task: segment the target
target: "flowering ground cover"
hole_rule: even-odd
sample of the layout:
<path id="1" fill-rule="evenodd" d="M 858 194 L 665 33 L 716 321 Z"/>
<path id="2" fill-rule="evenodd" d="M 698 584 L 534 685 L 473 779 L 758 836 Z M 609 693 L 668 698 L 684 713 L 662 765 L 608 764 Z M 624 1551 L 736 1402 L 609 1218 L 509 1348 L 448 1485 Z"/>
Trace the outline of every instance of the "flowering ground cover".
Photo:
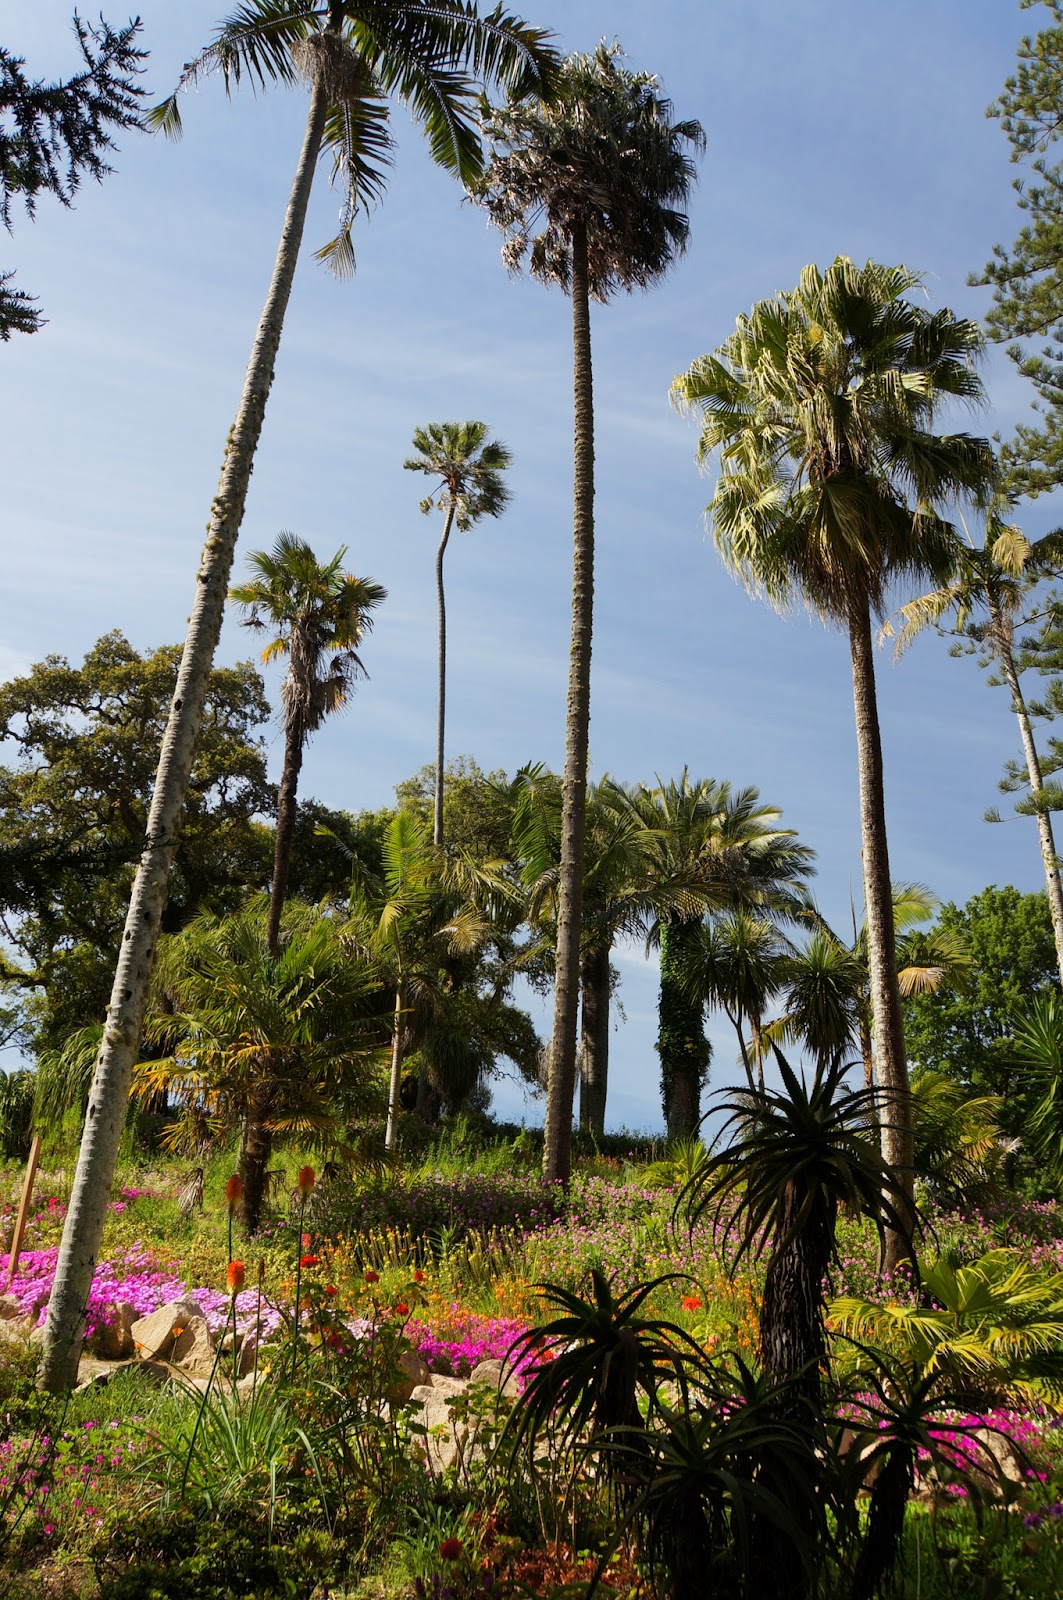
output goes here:
<path id="1" fill-rule="evenodd" d="M 331 1454 L 338 1426 L 348 1441 L 378 1433 L 375 1406 L 396 1351 L 412 1345 L 434 1372 L 465 1376 L 484 1358 L 504 1358 L 547 1312 L 539 1285 L 549 1283 L 581 1293 L 593 1266 L 606 1274 L 617 1297 L 658 1278 L 645 1310 L 679 1327 L 708 1355 L 729 1351 L 755 1361 L 762 1268 L 755 1249 L 735 1272 L 726 1232 L 704 1217 L 690 1227 L 673 1192 L 599 1176 L 578 1178 L 565 1198 L 518 1174 L 415 1177 L 356 1192 L 294 1196 L 251 1244 L 235 1243 L 251 1259 L 227 1288 L 228 1222 L 222 1182 L 214 1180 L 203 1216 L 183 1221 L 171 1200 L 177 1181 L 165 1173 L 125 1187 L 113 1203 L 89 1305 L 90 1332 L 124 1299 L 142 1315 L 187 1292 L 199 1301 L 216 1332 L 233 1313 L 244 1328 L 262 1307 L 269 1337 L 262 1361 L 277 1383 L 275 1408 L 240 1442 L 221 1488 L 203 1459 L 205 1434 L 185 1402 L 163 1401 L 134 1388 L 78 1397 L 58 1426 L 27 1403 L 0 1445 L 0 1500 L 10 1536 L 28 1560 L 127 1539 L 130 1495 L 159 1521 L 161 1544 L 169 1538 L 175 1480 L 236 1506 L 270 1493 L 271 1476 L 303 1454 L 313 1493 L 287 1486 L 284 1506 L 305 1533 L 326 1503 L 333 1527 L 345 1494 L 343 1457 Z M 985 1552 L 984 1510 L 969 1504 L 962 1455 L 974 1430 L 984 1430 L 1012 1444 L 1027 1473 L 1002 1515 L 1020 1530 L 1008 1546 L 1022 1596 L 1053 1593 L 1030 1581 L 1027 1565 L 1063 1572 L 1063 1477 L 1059 1430 L 1048 1411 L 997 1407 L 942 1412 L 931 1433 L 934 1455 L 957 1465 L 955 1480 L 941 1485 L 930 1450 L 919 1452 L 920 1481 L 949 1495 L 933 1537 L 948 1523 L 955 1548 Z M 429 1593 L 436 1568 L 460 1596 L 478 1572 L 530 1572 L 529 1534 L 515 1540 L 498 1513 L 469 1511 L 485 1484 L 470 1478 L 461 1489 L 466 1509 L 447 1518 L 421 1505 L 417 1526 L 439 1527 L 402 1571 L 421 1572 Z M 970 1214 L 926 1208 L 926 1239 L 960 1265 L 1004 1245 L 1051 1273 L 1063 1266 L 1063 1217 L 1057 1205 L 1014 1205 Z M 34 1209 L 24 1251 L 10 1289 L 21 1311 L 40 1320 L 50 1287 L 64 1212 L 62 1188 L 55 1184 Z M 877 1241 L 869 1229 L 843 1217 L 828 1293 L 861 1297 L 879 1294 Z M 423 1452 L 410 1455 L 397 1420 L 390 1445 L 377 1437 L 358 1470 L 374 1480 L 397 1471 L 390 1449 L 402 1450 L 423 1475 Z M 586 1579 L 577 1541 L 558 1541 L 543 1570 Z M 896 1305 L 914 1304 L 913 1286 L 903 1279 L 888 1287 Z M 412 1506 L 423 1492 L 414 1476 L 400 1492 Z M 915 1519 L 905 1538 L 929 1538 Z M 211 1432 L 209 1454 L 229 1449 Z M 309 1383 L 314 1362 L 321 1362 L 320 1383 Z M 289 1387 L 297 1368 L 308 1384 Z M 441 1564 L 442 1545 L 459 1553 Z"/>

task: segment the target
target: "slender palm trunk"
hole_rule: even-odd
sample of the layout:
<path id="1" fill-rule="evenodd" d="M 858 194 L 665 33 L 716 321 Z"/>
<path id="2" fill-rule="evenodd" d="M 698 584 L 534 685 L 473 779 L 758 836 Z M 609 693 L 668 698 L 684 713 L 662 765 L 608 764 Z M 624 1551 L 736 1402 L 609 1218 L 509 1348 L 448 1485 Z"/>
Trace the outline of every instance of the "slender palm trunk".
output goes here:
<path id="1" fill-rule="evenodd" d="M 300 728 L 293 726 L 286 730 L 285 757 L 278 793 L 276 838 L 267 932 L 267 947 L 271 958 L 278 954 L 281 919 L 288 886 L 291 849 L 297 813 L 296 800 L 304 746 Z"/>
<path id="2" fill-rule="evenodd" d="M 864 890 L 876 1081 L 883 1097 L 885 1154 L 898 1179 L 907 1202 L 900 1205 L 902 1229 L 888 1232 L 884 1266 L 890 1272 L 908 1255 L 914 1216 L 914 1128 L 903 1024 L 897 979 L 893 905 L 886 832 L 882 754 L 875 682 L 870 617 L 866 601 L 851 602 L 848 615 L 857 742 Z"/>
<path id="3" fill-rule="evenodd" d="M 444 556 L 451 530 L 455 511 L 454 495 L 450 495 L 443 531 L 436 557 L 436 575 L 438 614 L 438 691 L 436 761 L 434 807 L 434 844 L 438 847 L 443 845 L 444 748 L 446 661 L 446 620 L 443 569 Z"/>
<path id="4" fill-rule="evenodd" d="M 252 349 L 238 411 L 226 447 L 219 487 L 212 508 L 178 680 L 163 740 L 143 850 L 133 886 L 101 1048 L 97 1063 L 48 1311 L 39 1383 L 52 1393 L 71 1386 L 76 1377 L 89 1293 L 103 1230 L 174 850 L 203 713 L 209 675 L 220 630 L 233 557 L 294 275 L 327 111 L 326 88 L 316 82 L 311 93 L 308 119 L 270 286 Z"/>
<path id="5" fill-rule="evenodd" d="M 603 1135 L 607 1094 L 610 1011 L 610 950 L 606 947 L 584 952 L 581 962 L 581 1022 L 579 1127 L 584 1131 L 597 1135 Z"/>
<path id="6" fill-rule="evenodd" d="M 543 1166 L 544 1182 L 568 1182 L 571 1168 L 572 1115 L 575 1081 L 590 702 L 594 537 L 593 505 L 594 485 L 593 401 L 586 232 L 580 223 L 572 231 L 572 285 L 574 376 L 574 551 L 572 625 L 562 800 L 562 826 L 554 1015 L 550 1049 Z"/>
<path id="7" fill-rule="evenodd" d="M 997 652 L 1012 699 L 1012 707 L 1019 725 L 1032 797 L 1038 797 L 1043 788 L 1043 775 L 1030 720 L 1011 649 L 1005 642 L 1003 623 L 998 607 L 991 605 L 991 614 L 1000 643 Z M 1060 978 L 1063 983 L 1063 890 L 1050 813 L 1038 810 L 1036 816 Z"/>
<path id="8" fill-rule="evenodd" d="M 406 1007 L 406 988 L 404 980 L 397 986 L 393 1026 L 392 1053 L 389 1088 L 385 1142 L 385 1148 L 390 1151 L 394 1148 L 395 1144 L 401 1082 L 402 1050 L 402 1032 Z"/>

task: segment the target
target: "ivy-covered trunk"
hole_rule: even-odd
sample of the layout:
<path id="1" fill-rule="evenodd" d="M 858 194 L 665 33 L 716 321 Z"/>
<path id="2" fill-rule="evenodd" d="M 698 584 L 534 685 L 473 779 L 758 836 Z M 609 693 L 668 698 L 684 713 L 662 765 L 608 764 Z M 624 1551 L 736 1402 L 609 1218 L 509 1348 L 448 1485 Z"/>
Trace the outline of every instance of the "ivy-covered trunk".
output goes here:
<path id="1" fill-rule="evenodd" d="M 581 963 L 581 1012 L 579 1125 L 581 1130 L 599 1135 L 604 1133 L 608 1078 L 610 1010 L 610 953 L 608 947 L 584 951 Z"/>
<path id="2" fill-rule="evenodd" d="M 587 245 L 585 226 L 572 225 L 572 297 L 574 372 L 574 545 L 571 642 L 566 727 L 566 743 L 562 790 L 562 829 L 558 895 L 558 921 L 554 1011 L 548 1070 L 547 1105 L 544 1135 L 543 1179 L 547 1183 L 568 1182 L 571 1168 L 572 1117 L 575 1088 L 587 772 L 589 734 L 594 545 L 593 499 L 594 491 L 593 405 Z"/>
<path id="3" fill-rule="evenodd" d="M 203 714 L 209 676 L 220 631 L 233 559 L 295 271 L 327 112 L 327 90 L 319 79 L 312 88 L 306 128 L 269 290 L 254 342 L 237 414 L 226 445 L 219 487 L 212 506 L 178 679 L 163 740 L 143 850 L 132 890 L 48 1309 L 39 1379 L 41 1387 L 54 1393 L 72 1386 L 76 1379 L 88 1300 L 105 1221 L 179 826 Z"/>
<path id="4" fill-rule="evenodd" d="M 698 922 L 676 922 L 662 925 L 660 947 L 659 1028 L 657 1046 L 661 1067 L 661 1098 L 667 1133 L 670 1139 L 692 1138 L 696 1135 L 701 1119 L 700 1100 L 710 1061 L 710 1047 L 705 1035 L 701 1006 L 689 998 L 686 977 L 698 940 Z"/>
<path id="5" fill-rule="evenodd" d="M 304 748 L 301 729 L 292 726 L 286 731 L 284 763 L 278 793 L 276 836 L 267 933 L 267 947 L 271 958 L 278 954 L 281 921 L 289 877 L 291 850 L 297 815 L 297 793 Z"/>

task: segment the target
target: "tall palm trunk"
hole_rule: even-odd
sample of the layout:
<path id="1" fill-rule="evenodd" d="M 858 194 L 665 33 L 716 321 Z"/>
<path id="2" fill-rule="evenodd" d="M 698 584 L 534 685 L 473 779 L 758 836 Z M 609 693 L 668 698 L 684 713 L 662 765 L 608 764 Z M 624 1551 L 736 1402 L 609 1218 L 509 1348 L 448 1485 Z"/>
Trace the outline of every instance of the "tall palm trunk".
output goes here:
<path id="1" fill-rule="evenodd" d="M 544 1182 L 568 1182 L 571 1168 L 572 1115 L 575 1080 L 590 702 L 590 678 L 593 596 L 594 524 L 593 517 L 594 477 L 593 405 L 587 243 L 584 224 L 573 224 L 571 293 L 573 317 L 574 390 L 574 548 L 572 626 L 562 798 L 562 825 L 554 1017 L 550 1050 L 543 1164 Z"/>
<path id="2" fill-rule="evenodd" d="M 401 1083 L 402 1049 L 402 1034 L 406 1004 L 406 983 L 401 979 L 397 987 L 393 1025 L 392 1050 L 385 1141 L 385 1148 L 390 1151 L 395 1145 Z"/>
<path id="3" fill-rule="evenodd" d="M 455 513 L 455 500 L 452 493 L 448 503 L 442 536 L 437 550 L 436 575 L 438 614 L 438 688 L 436 762 L 434 808 L 434 844 L 438 847 L 443 845 L 444 745 L 446 661 L 446 620 L 443 563 Z"/>
<path id="4" fill-rule="evenodd" d="M 848 610 L 857 746 L 865 908 L 876 1080 L 883 1095 L 885 1153 L 899 1180 L 904 1199 L 898 1206 L 902 1230 L 888 1230 L 884 1265 L 888 1272 L 908 1258 L 910 1236 L 914 1221 L 914 1135 L 912 1105 L 896 966 L 894 920 L 885 817 L 883 767 L 869 610 L 866 601 L 853 600 Z"/>
<path id="5" fill-rule="evenodd" d="M 662 1107 L 669 1139 L 693 1138 L 699 1128 L 701 1093 L 709 1061 L 709 1046 L 705 1036 L 701 1005 L 689 998 L 687 979 L 699 932 L 698 923 L 678 921 L 661 926 L 658 1053 L 660 1058 Z"/>
<path id="6" fill-rule="evenodd" d="M 603 1135 L 607 1095 L 610 1011 L 610 950 L 606 947 L 584 951 L 581 962 L 580 1129 L 598 1135 Z"/>
<path id="7" fill-rule="evenodd" d="M 326 87 L 317 79 L 311 92 L 308 120 L 269 289 L 251 353 L 238 411 L 227 443 L 218 490 L 213 503 L 178 680 L 163 741 L 142 856 L 135 876 L 49 1304 L 39 1383 L 53 1393 L 72 1385 L 76 1377 L 87 1303 L 104 1224 L 178 830 L 200 728 L 210 671 L 220 631 L 231 567 L 294 275 L 327 112 Z"/>
<path id="8" fill-rule="evenodd" d="M 301 728 L 291 727 L 286 730 L 284 763 L 278 791 L 276 840 L 267 929 L 267 947 L 271 958 L 278 954 L 281 919 L 288 886 L 291 850 L 297 814 L 297 792 L 304 751 L 304 742 Z"/>
<path id="9" fill-rule="evenodd" d="M 990 611 L 997 643 L 997 655 L 1012 697 L 1012 708 L 1018 721 L 1032 797 L 1037 798 L 1043 789 L 1043 775 L 1030 721 L 1003 618 L 998 607 L 991 602 Z M 1063 890 L 1050 813 L 1039 809 L 1036 814 L 1059 972 L 1063 983 Z"/>

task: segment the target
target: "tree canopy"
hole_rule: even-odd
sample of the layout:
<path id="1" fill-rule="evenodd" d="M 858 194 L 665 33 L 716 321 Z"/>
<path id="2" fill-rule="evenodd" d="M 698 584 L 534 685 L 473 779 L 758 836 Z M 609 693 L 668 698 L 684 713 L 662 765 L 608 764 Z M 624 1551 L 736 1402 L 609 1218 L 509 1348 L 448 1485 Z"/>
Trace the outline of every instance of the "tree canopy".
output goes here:
<path id="1" fill-rule="evenodd" d="M 972 963 L 962 982 L 945 980 L 938 992 L 917 994 L 905 1001 L 905 1032 L 912 1063 L 923 1070 L 936 1069 L 960 1080 L 972 1091 L 1005 1096 L 1001 1122 L 1010 1131 L 1021 1133 L 1030 1105 L 1023 1091 L 1023 1076 L 1014 1063 L 1013 1040 L 1016 1023 L 1036 994 L 1058 982 L 1052 926 L 1047 900 L 1043 893 L 1023 893 L 1011 886 L 988 886 L 960 906 L 950 902 L 941 906 L 933 929 L 965 939 Z"/>

